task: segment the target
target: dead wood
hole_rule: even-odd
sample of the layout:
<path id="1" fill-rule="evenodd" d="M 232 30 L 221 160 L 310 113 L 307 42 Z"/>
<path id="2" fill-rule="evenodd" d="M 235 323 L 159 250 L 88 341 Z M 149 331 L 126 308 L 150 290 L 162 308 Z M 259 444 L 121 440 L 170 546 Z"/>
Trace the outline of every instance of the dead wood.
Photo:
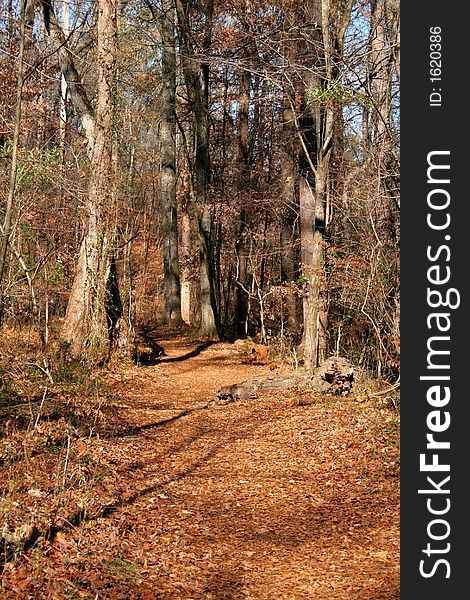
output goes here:
<path id="1" fill-rule="evenodd" d="M 256 378 L 220 388 L 216 395 L 216 400 L 233 400 L 256 398 L 261 391 L 275 391 L 296 388 L 311 388 L 321 393 L 347 396 L 351 390 L 354 377 L 354 366 L 344 357 L 330 357 L 317 369 L 313 373 L 309 371 L 296 371 L 269 377 L 264 379 Z"/>
<path id="2" fill-rule="evenodd" d="M 354 380 L 354 368 L 348 359 L 341 357 L 329 357 L 315 372 L 312 381 L 312 387 L 324 393 L 345 396 L 349 394 Z"/>
<path id="3" fill-rule="evenodd" d="M 355 400 L 358 402 L 363 402 L 367 400 L 383 396 L 399 388 L 400 386 L 400 378 L 396 383 L 384 390 L 379 391 L 374 393 L 367 393 L 356 397 Z"/>

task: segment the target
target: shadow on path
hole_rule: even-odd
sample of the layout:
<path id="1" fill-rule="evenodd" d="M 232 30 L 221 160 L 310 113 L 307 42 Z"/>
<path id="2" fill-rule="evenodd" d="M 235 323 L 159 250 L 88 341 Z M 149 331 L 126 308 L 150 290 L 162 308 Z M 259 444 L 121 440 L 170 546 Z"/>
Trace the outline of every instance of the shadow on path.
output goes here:
<path id="1" fill-rule="evenodd" d="M 197 356 L 206 349 L 217 342 L 212 341 L 208 341 L 198 345 L 195 349 L 183 355 L 176 357 L 172 357 L 159 360 L 159 364 L 160 363 L 181 362 L 186 360 Z"/>
<path id="2" fill-rule="evenodd" d="M 160 427 L 165 425 L 176 421 L 183 417 L 192 413 L 199 410 L 206 409 L 208 405 L 202 405 L 191 408 L 184 410 L 176 415 L 172 417 L 158 421 L 130 428 L 126 430 L 121 431 L 110 436 L 102 435 L 103 438 L 109 437 L 116 438 L 122 438 L 131 436 L 136 435 L 143 431 L 154 428 Z"/>
<path id="3" fill-rule="evenodd" d="M 197 356 L 206 349 L 217 342 L 213 340 L 209 340 L 200 343 L 192 350 L 180 356 L 165 358 L 161 358 L 167 356 L 166 348 L 157 341 L 162 341 L 158 335 L 158 331 L 156 327 L 149 326 L 140 328 L 137 334 L 137 338 L 141 343 L 149 348 L 150 352 L 141 352 L 135 351 L 134 360 L 144 366 L 150 366 L 166 362 L 181 362 Z M 162 339 L 165 341 L 169 340 L 167 335 Z M 179 332 L 179 336 L 182 334 Z"/>

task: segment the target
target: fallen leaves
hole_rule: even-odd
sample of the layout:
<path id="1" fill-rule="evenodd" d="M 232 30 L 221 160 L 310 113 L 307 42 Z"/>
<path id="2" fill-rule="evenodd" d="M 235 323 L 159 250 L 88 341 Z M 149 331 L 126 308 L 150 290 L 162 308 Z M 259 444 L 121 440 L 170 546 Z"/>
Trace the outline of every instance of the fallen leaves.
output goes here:
<path id="1" fill-rule="evenodd" d="M 258 400 L 242 400 L 222 407 L 193 410 L 209 400 L 220 386 L 270 373 L 267 365 L 241 365 L 230 347 L 216 344 L 185 360 L 163 361 L 156 367 L 113 371 L 108 381 L 115 395 L 99 415 L 95 436 L 87 435 L 63 421 L 39 420 L 33 440 L 18 436 L 5 441 L 6 460 L 1 475 L 11 482 L 0 503 L 0 517 L 9 535 L 33 523 L 39 535 L 28 554 L 3 537 L 7 557 L 1 579 L 3 598 L 85 598 L 91 600 L 210 600 L 247 598 L 253 600 L 352 599 L 399 599 L 399 492 L 396 477 L 399 471 L 397 411 L 382 411 L 370 403 L 314 401 L 307 404 L 294 402 L 296 391 L 264 394 Z M 169 358 L 187 355 L 194 347 L 187 339 L 176 337 L 159 341 Z"/>

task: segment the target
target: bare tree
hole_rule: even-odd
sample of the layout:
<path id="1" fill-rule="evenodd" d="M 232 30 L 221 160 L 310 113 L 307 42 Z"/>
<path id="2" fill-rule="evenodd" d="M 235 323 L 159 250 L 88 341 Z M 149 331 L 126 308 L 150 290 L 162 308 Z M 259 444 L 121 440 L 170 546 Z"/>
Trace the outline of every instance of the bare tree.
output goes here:
<path id="1" fill-rule="evenodd" d="M 14 129 L 8 193 L 4 221 L 2 231 L 0 250 L 0 322 L 3 314 L 3 288 L 2 283 L 6 259 L 12 221 L 17 180 L 18 168 L 18 149 L 22 109 L 24 74 L 25 31 L 25 18 L 26 0 L 21 0 L 20 11 L 20 41 L 17 72 L 17 86 L 16 103 L 14 121 Z"/>

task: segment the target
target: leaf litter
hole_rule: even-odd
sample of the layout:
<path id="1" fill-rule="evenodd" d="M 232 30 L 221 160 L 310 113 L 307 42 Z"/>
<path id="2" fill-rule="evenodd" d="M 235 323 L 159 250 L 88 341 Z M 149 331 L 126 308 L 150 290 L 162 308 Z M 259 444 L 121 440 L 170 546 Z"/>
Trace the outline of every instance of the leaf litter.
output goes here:
<path id="1" fill-rule="evenodd" d="M 213 402 L 218 388 L 252 378 L 272 375 L 269 366 L 243 363 L 232 344 L 204 344 L 165 330 L 154 332 L 155 340 L 166 352 L 154 366 L 109 366 L 105 391 L 71 397 L 61 388 L 48 390 L 54 398 L 79 411 L 89 401 L 94 422 L 88 429 L 45 410 L 35 427 L 25 431 L 4 424 L 0 450 L 2 493 L 0 501 L 2 567 L 0 598 L 75 598 L 119 600 L 324 599 L 390 600 L 399 598 L 399 415 L 376 401 L 358 403 L 352 398 L 318 398 L 303 390 L 261 393 L 259 397 L 221 405 Z"/>

